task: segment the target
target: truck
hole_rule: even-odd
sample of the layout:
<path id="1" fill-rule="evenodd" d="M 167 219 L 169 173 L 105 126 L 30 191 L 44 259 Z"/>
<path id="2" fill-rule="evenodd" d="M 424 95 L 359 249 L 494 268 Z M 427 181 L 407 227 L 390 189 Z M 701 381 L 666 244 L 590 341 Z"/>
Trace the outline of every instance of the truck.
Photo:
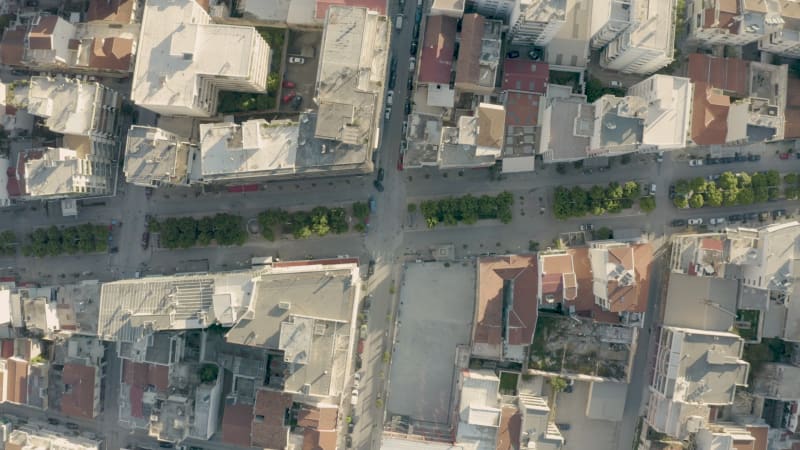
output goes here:
<path id="1" fill-rule="evenodd" d="M 403 21 L 404 18 L 402 14 L 400 14 L 396 16 L 396 21 L 395 25 L 397 30 L 401 30 L 402 29 Z"/>

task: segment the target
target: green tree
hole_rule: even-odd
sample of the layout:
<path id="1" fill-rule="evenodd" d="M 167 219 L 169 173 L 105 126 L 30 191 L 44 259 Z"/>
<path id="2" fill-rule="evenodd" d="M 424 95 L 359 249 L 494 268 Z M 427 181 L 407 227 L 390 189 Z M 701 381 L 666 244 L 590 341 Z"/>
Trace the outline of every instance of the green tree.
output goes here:
<path id="1" fill-rule="evenodd" d="M 750 175 L 744 172 L 740 172 L 742 173 L 737 174 L 738 182 L 738 186 L 741 188 L 749 187 L 750 186 L 752 181 Z"/>
<path id="2" fill-rule="evenodd" d="M 645 212 L 645 213 L 649 213 L 655 209 L 656 205 L 655 198 L 650 196 L 640 198 L 639 203 L 641 210 Z"/>
<path id="3" fill-rule="evenodd" d="M 734 188 L 724 192 L 722 205 L 726 207 L 734 206 L 738 204 L 738 189 Z"/>
<path id="4" fill-rule="evenodd" d="M 623 189 L 623 193 L 624 197 L 632 199 L 637 198 L 640 192 L 640 187 L 638 183 L 634 181 L 629 181 L 624 184 Z"/>
<path id="5" fill-rule="evenodd" d="M 606 227 L 602 227 L 594 231 L 593 236 L 594 234 L 594 239 L 599 240 L 605 240 L 612 239 L 613 237 L 613 232 L 610 228 Z"/>
<path id="6" fill-rule="evenodd" d="M 794 173 L 789 173 L 784 176 L 784 182 L 787 184 L 793 185 L 797 184 L 798 178 L 796 174 Z"/>
<path id="7" fill-rule="evenodd" d="M 691 185 L 688 180 L 682 179 L 676 183 L 675 188 L 676 194 L 681 195 L 685 195 L 690 193 L 691 189 Z"/>
<path id="8" fill-rule="evenodd" d="M 754 203 L 759 203 L 766 202 L 769 197 L 769 192 L 766 186 L 762 185 L 753 189 L 754 197 Z M 752 178 L 755 180 L 755 176 Z"/>
<path id="9" fill-rule="evenodd" d="M 721 174 L 717 184 L 720 188 L 725 190 L 732 189 L 737 187 L 738 183 L 737 177 L 730 171 L 726 171 Z"/>
<path id="10" fill-rule="evenodd" d="M 780 185 L 780 177 L 779 173 L 775 170 L 771 170 L 766 173 L 766 179 L 767 185 L 771 187 L 775 187 Z"/>
<path id="11" fill-rule="evenodd" d="M 479 218 L 479 199 L 469 194 L 459 198 L 459 205 L 460 219 L 466 224 L 474 224 Z"/>
<path id="12" fill-rule="evenodd" d="M 688 204 L 689 203 L 690 208 L 699 208 L 703 207 L 704 203 L 704 199 L 702 195 L 698 193 L 696 193 L 690 197 Z"/>
<path id="13" fill-rule="evenodd" d="M 738 191 L 736 199 L 736 202 L 741 205 L 751 205 L 754 201 L 754 193 L 753 189 L 749 188 L 743 188 Z"/>
<path id="14" fill-rule="evenodd" d="M 414 203 L 410 203 L 407 205 L 407 209 L 409 214 L 413 214 L 415 213 L 417 209 L 417 205 Z"/>
<path id="15" fill-rule="evenodd" d="M 204 383 L 210 383 L 216 381 L 218 376 L 219 368 L 216 364 L 202 364 L 200 371 L 200 381 Z"/>
<path id="16" fill-rule="evenodd" d="M 700 177 L 695 177 L 697 178 L 692 179 L 690 183 L 691 189 L 695 194 L 700 193 L 706 192 L 707 182 L 704 178 Z"/>
<path id="17" fill-rule="evenodd" d="M 678 195 L 673 199 L 673 203 L 676 208 L 688 208 L 688 201 L 685 195 Z"/>
<path id="18" fill-rule="evenodd" d="M 346 217 L 346 211 L 342 208 L 339 207 L 335 208 L 331 208 L 328 212 L 328 222 L 330 226 L 332 232 L 339 234 L 347 232 L 349 228 Z"/>
<path id="19" fill-rule="evenodd" d="M 711 207 L 718 207 L 722 205 L 723 199 L 723 191 L 718 188 L 714 185 L 710 183 L 706 189 L 705 198 L 705 204 Z"/>
<path id="20" fill-rule="evenodd" d="M 211 244 L 214 238 L 215 234 L 215 222 L 213 217 L 208 216 L 200 219 L 197 223 L 197 241 L 199 245 L 206 246 Z"/>
<path id="21" fill-rule="evenodd" d="M 549 383 L 554 392 L 560 392 L 564 390 L 568 386 L 568 382 L 566 379 L 559 377 L 554 377 L 549 379 Z"/>
<path id="22" fill-rule="evenodd" d="M 360 220 L 364 220 L 368 217 L 370 212 L 369 207 L 365 202 L 355 202 L 352 206 L 353 215 Z"/>

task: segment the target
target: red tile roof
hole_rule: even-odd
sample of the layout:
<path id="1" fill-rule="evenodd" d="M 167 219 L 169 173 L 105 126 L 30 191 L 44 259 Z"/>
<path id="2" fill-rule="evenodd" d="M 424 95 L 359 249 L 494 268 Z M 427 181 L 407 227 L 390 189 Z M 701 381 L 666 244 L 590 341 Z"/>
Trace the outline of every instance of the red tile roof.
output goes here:
<path id="1" fill-rule="evenodd" d="M 327 430 L 335 429 L 338 415 L 338 408 L 332 404 L 327 406 L 319 406 L 315 407 L 309 406 L 304 406 L 298 414 L 297 425 L 303 427 L 318 428 L 316 429 Z"/>
<path id="2" fill-rule="evenodd" d="M 143 387 L 135 385 L 131 385 L 129 390 L 130 408 L 130 412 L 132 417 L 140 418 L 144 418 L 143 396 L 144 392 Z"/>
<path id="3" fill-rule="evenodd" d="M 138 386 L 144 388 L 152 385 L 158 392 L 166 392 L 169 385 L 169 369 L 167 366 L 145 363 L 139 363 L 124 359 L 123 362 L 123 380 L 126 384 Z"/>
<path id="4" fill-rule="evenodd" d="M 233 405 L 224 405 L 222 428 L 222 441 L 226 443 L 244 447 L 251 447 L 251 424 L 253 420 L 253 406 L 246 404 L 237 404 Z M 272 448 L 283 448 L 285 444 L 279 447 L 269 447 Z"/>
<path id="5" fill-rule="evenodd" d="M 480 78 L 480 59 L 482 48 L 482 40 L 484 35 L 485 19 L 481 16 L 474 13 L 463 15 L 462 23 L 461 40 L 459 48 L 459 57 L 456 63 L 456 83 L 464 83 L 479 84 Z"/>
<path id="6" fill-rule="evenodd" d="M 96 368 L 79 364 L 73 364 L 69 363 L 64 365 L 62 380 L 65 391 L 62 396 L 61 405 L 61 412 L 66 415 L 72 417 L 82 418 L 90 420 L 95 418 L 96 414 L 94 407 L 95 373 Z"/>
<path id="7" fill-rule="evenodd" d="M 515 90 L 534 93 L 545 94 L 549 79 L 549 65 L 541 62 L 534 62 L 521 58 L 517 59 L 506 59 L 503 65 L 503 73 L 502 90 Z"/>
<path id="8" fill-rule="evenodd" d="M 435 16 L 428 16 L 422 48 L 420 51 L 418 83 L 449 84 L 453 66 L 457 24 L 457 19 L 447 16 L 437 15 Z"/>
<path id="9" fill-rule="evenodd" d="M 131 21 L 133 8 L 136 0 L 90 0 L 89 7 L 87 14 L 87 21 L 93 21 L 102 20 L 120 23 L 128 23 Z"/>
<path id="10" fill-rule="evenodd" d="M 696 83 L 706 83 L 711 86 L 741 96 L 747 95 L 746 89 L 747 63 L 740 59 L 715 57 L 710 55 L 693 53 L 689 55 L 688 72 L 689 78 Z"/>
<path id="11" fill-rule="evenodd" d="M 500 344 L 503 335 L 502 324 L 503 298 L 505 282 L 510 281 L 513 287 L 512 300 L 508 321 L 508 345 L 530 345 L 538 314 L 537 295 L 538 285 L 537 258 L 532 255 L 511 255 L 502 257 L 480 258 L 478 265 L 478 299 L 474 341 L 479 343 Z"/>
<path id="12" fill-rule="evenodd" d="M 723 243 L 721 239 L 715 239 L 705 238 L 701 240 L 700 245 L 701 248 L 707 250 L 712 250 L 720 252 L 724 251 L 723 250 Z"/>
<path id="13" fill-rule="evenodd" d="M 695 85 L 691 126 L 691 137 L 695 144 L 702 145 L 724 144 L 727 139 L 727 123 L 730 104 L 730 98 L 726 95 L 715 92 L 706 82 L 697 82 Z"/>
<path id="14" fill-rule="evenodd" d="M 285 448 L 289 430 L 285 422 L 286 415 L 292 404 L 292 396 L 285 393 L 261 389 L 257 393 L 251 423 L 252 446 L 279 449 Z"/>
<path id="15" fill-rule="evenodd" d="M 3 358 L 9 358 L 14 356 L 14 339 L 2 339 L 2 349 L 0 352 L 0 356 Z"/>
<path id="16" fill-rule="evenodd" d="M 316 19 L 325 19 L 328 8 L 331 6 L 337 5 L 355 7 L 364 7 L 369 10 L 378 12 L 382 15 L 386 15 L 386 0 L 317 0 L 316 7 Z"/>
<path id="17" fill-rule="evenodd" d="M 8 65 L 20 65 L 24 54 L 24 41 L 26 33 L 26 29 L 21 26 L 16 28 L 7 28 L 0 42 L 0 63 Z"/>
<path id="18" fill-rule="evenodd" d="M 590 317 L 596 321 L 608 323 L 620 323 L 619 314 L 607 311 L 603 311 L 601 307 L 596 304 L 593 289 L 593 277 L 589 255 L 588 248 L 584 247 L 570 248 L 567 252 L 573 256 L 573 264 L 578 286 L 576 299 L 572 302 L 568 302 L 570 306 L 575 306 L 576 311 L 580 316 Z"/>
<path id="19" fill-rule="evenodd" d="M 59 19 L 59 16 L 49 15 L 45 16 L 39 16 L 39 24 L 31 26 L 28 35 L 29 42 L 28 47 L 31 49 L 35 49 L 48 50 L 52 49 L 52 34 Z"/>
<path id="20" fill-rule="evenodd" d="M 747 426 L 746 428 L 751 434 L 755 439 L 753 446 L 753 450 L 767 450 L 768 446 L 768 439 L 769 427 L 766 425 L 756 425 L 752 426 Z"/>
<path id="21" fill-rule="evenodd" d="M 508 91 L 506 95 L 506 101 L 505 105 L 506 111 L 506 127 L 511 126 L 534 126 L 538 124 L 539 105 L 542 98 L 540 94 L 525 92 Z"/>
<path id="22" fill-rule="evenodd" d="M 332 430 L 322 431 L 314 429 L 307 429 L 304 433 L 302 450 L 336 450 L 336 446 L 338 435 L 335 431 Z"/>
<path id="23" fill-rule="evenodd" d="M 93 68 L 120 71 L 129 71 L 131 68 L 131 63 L 133 47 L 133 40 L 129 39 L 111 37 L 103 39 L 97 38 L 93 39 L 93 48 L 89 60 L 89 66 Z"/>

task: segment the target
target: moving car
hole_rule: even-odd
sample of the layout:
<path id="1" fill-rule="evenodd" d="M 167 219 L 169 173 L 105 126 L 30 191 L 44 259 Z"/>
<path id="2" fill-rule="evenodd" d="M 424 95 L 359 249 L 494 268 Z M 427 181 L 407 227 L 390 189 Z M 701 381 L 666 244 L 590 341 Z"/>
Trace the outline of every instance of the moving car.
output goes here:
<path id="1" fill-rule="evenodd" d="M 291 56 L 288 58 L 288 62 L 291 64 L 304 64 L 305 60 L 303 57 Z"/>
<path id="2" fill-rule="evenodd" d="M 701 218 L 693 218 L 688 220 L 688 224 L 691 225 L 700 225 L 703 223 L 703 219 Z"/>

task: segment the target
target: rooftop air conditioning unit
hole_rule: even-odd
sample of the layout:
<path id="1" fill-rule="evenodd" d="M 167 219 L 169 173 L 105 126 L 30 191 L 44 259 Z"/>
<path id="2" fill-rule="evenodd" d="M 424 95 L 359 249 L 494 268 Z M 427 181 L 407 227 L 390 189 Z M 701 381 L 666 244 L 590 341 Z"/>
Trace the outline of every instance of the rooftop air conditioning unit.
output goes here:
<path id="1" fill-rule="evenodd" d="M 291 303 L 287 301 L 280 301 L 278 305 L 281 310 L 289 310 L 291 306 Z"/>

